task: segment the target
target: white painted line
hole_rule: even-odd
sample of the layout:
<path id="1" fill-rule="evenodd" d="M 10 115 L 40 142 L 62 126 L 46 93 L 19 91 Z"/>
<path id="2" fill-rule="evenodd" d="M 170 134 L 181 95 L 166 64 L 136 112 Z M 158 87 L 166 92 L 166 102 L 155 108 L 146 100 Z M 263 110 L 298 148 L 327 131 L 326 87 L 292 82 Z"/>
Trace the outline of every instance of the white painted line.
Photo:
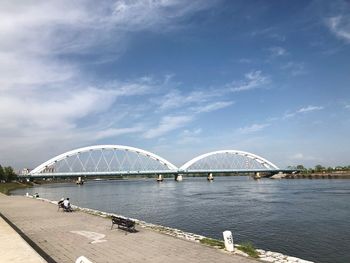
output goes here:
<path id="1" fill-rule="evenodd" d="M 80 235 L 94 241 L 90 242 L 92 244 L 104 242 L 108 241 L 103 239 L 106 236 L 103 234 L 94 232 L 86 231 L 70 231 L 71 233 Z"/>

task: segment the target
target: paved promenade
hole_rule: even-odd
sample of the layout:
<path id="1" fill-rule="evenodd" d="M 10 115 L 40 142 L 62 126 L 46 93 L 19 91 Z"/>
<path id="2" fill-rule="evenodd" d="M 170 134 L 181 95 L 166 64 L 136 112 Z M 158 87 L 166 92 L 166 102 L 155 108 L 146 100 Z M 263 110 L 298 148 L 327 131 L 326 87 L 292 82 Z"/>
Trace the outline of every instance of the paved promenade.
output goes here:
<path id="1" fill-rule="evenodd" d="M 93 262 L 121 262 L 125 263 L 144 262 L 160 263 L 183 262 L 208 262 L 253 263 L 258 261 L 227 253 L 197 243 L 176 238 L 137 226 L 138 233 L 130 233 L 116 229 L 110 230 L 111 220 L 81 212 L 66 213 L 57 211 L 57 207 L 47 202 L 19 196 L 7 196 L 0 194 L 0 212 L 31 240 L 44 253 L 43 257 L 48 261 L 57 262 L 74 262 L 78 257 L 83 255 Z M 0 238 L 0 246 L 2 251 L 3 245 Z M 1 255 L 0 262 L 3 262 Z M 0 225 L 1 234 L 3 233 Z"/>
<path id="2" fill-rule="evenodd" d="M 19 234 L 0 217 L 0 252 L 1 250 L 0 258 L 0 262 L 5 262 L 20 263 L 24 262 L 29 263 L 42 263 L 47 262 L 39 255 L 38 255 L 36 251 L 26 243 L 26 241 L 21 238 Z"/>

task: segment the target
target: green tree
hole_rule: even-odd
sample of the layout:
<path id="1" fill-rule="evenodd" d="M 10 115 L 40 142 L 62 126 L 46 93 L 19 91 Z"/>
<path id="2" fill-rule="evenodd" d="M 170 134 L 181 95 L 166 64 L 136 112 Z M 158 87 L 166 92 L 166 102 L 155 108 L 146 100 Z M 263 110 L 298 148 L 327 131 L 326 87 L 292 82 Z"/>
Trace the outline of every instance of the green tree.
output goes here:
<path id="1" fill-rule="evenodd" d="M 328 167 L 327 170 L 328 172 L 332 172 L 333 170 L 333 168 L 332 167 Z"/>
<path id="2" fill-rule="evenodd" d="M 5 181 L 5 174 L 2 166 L 0 164 L 0 184 L 4 179 Z"/>
<path id="3" fill-rule="evenodd" d="M 302 165 L 300 164 L 295 167 L 299 170 L 306 171 L 307 169 Z"/>
<path id="4" fill-rule="evenodd" d="M 5 181 L 7 182 L 11 182 L 11 181 L 16 179 L 17 176 L 14 171 L 12 167 L 10 166 L 5 167 L 3 168 L 5 177 Z"/>
<path id="5" fill-rule="evenodd" d="M 325 170 L 325 166 L 324 168 L 323 166 L 319 164 L 315 166 L 315 170 L 316 172 L 320 172 Z"/>

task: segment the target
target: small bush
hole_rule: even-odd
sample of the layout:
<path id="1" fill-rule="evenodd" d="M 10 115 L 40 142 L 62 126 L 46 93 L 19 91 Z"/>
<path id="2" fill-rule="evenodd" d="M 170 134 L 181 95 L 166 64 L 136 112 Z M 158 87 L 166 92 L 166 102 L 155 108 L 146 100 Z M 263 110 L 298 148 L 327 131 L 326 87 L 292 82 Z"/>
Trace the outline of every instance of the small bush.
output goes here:
<path id="1" fill-rule="evenodd" d="M 208 238 L 204 238 L 200 240 L 200 243 L 205 244 L 207 245 L 221 248 L 221 249 L 225 247 L 224 242 L 224 241 Z"/>
<path id="2" fill-rule="evenodd" d="M 256 250 L 251 242 L 244 242 L 246 243 L 242 243 L 236 248 L 242 251 L 250 256 L 254 258 L 258 258 L 259 256 L 258 252 Z"/>

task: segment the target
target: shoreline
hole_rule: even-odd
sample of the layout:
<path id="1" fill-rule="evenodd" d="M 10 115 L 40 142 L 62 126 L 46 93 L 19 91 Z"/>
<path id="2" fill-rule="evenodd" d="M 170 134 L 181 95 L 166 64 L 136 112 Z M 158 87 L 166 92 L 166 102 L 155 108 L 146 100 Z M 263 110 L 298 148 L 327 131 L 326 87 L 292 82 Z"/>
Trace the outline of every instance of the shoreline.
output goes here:
<path id="1" fill-rule="evenodd" d="M 77 211 L 104 218 L 109 219 L 113 216 L 121 217 L 130 219 L 134 221 L 139 226 L 146 229 L 187 241 L 198 243 L 202 245 L 211 247 L 226 253 L 237 255 L 245 257 L 259 260 L 263 262 L 286 263 L 312 263 L 314 262 L 299 258 L 282 254 L 278 252 L 268 251 L 261 249 L 255 249 L 258 254 L 258 258 L 253 258 L 246 253 L 240 250 L 241 244 L 235 244 L 235 249 L 234 253 L 228 252 L 224 249 L 224 244 L 222 240 L 213 239 L 205 236 L 189 232 L 183 231 L 182 230 L 165 226 L 146 222 L 138 219 L 126 217 L 125 216 L 113 213 L 108 213 L 103 211 L 87 208 L 72 205 L 72 208 Z M 57 201 L 50 200 L 45 198 L 38 198 L 31 196 L 23 196 L 28 198 L 40 200 L 46 202 L 57 205 Z M 214 241 L 215 246 L 207 242 L 202 241 L 210 240 Z"/>
<path id="2" fill-rule="evenodd" d="M 329 173 L 325 172 L 327 173 L 309 173 L 311 174 L 305 173 L 293 174 L 289 174 L 284 178 L 287 179 L 350 179 L 350 173 Z"/>

